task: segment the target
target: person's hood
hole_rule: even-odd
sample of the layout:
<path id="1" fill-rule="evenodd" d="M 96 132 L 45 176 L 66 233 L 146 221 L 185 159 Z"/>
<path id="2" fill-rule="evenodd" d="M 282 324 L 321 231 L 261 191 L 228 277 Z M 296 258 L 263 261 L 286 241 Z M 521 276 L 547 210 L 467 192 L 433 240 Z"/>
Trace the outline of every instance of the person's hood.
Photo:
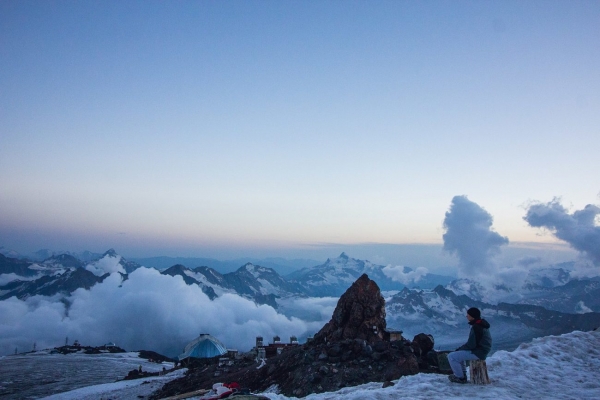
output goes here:
<path id="1" fill-rule="evenodd" d="M 489 329 L 490 327 L 490 326 L 489 322 L 484 319 L 477 319 L 479 320 L 474 320 L 468 323 L 471 325 L 477 325 L 485 329 Z"/>

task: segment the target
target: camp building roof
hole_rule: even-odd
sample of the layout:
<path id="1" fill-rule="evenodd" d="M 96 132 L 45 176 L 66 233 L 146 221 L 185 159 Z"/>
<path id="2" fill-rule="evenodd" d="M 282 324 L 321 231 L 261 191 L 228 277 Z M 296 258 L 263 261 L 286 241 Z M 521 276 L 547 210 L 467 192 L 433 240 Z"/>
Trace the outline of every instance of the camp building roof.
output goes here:
<path id="1" fill-rule="evenodd" d="M 216 338 L 209 334 L 200 334 L 200 336 L 195 339 L 186 346 L 183 353 L 178 356 L 179 361 L 190 357 L 201 358 L 209 358 L 219 356 L 227 353 L 226 347 Z"/>

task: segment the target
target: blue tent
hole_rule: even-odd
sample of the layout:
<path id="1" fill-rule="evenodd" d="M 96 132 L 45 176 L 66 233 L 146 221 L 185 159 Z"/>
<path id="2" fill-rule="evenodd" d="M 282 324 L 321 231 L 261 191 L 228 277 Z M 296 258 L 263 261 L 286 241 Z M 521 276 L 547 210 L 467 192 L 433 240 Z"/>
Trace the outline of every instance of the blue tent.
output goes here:
<path id="1" fill-rule="evenodd" d="M 228 352 L 227 351 L 226 347 L 216 338 L 208 334 L 200 334 L 200 336 L 188 344 L 185 348 L 183 353 L 178 356 L 179 361 L 190 357 L 199 358 L 210 358 L 222 355 Z"/>

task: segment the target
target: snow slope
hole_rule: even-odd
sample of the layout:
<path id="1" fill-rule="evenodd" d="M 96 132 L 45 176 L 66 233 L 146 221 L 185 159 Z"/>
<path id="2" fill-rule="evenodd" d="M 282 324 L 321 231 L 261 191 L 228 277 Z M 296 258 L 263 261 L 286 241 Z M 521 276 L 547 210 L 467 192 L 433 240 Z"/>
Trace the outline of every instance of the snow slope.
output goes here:
<path id="1" fill-rule="evenodd" d="M 142 379 L 122 381 L 91 386 L 78 389 L 71 391 L 42 398 L 45 400 L 87 400 L 110 399 L 130 400 L 144 398 L 160 388 L 166 383 L 171 380 L 183 377 L 187 369 L 180 369 L 164 376 L 150 377 Z"/>
<path id="2" fill-rule="evenodd" d="M 354 387 L 344 388 L 336 392 L 308 395 L 305 400 L 352 400 L 375 399 L 382 400 L 405 399 L 516 399 L 600 399 L 600 331 L 583 332 L 576 331 L 568 334 L 538 338 L 522 345 L 512 352 L 498 351 L 487 360 L 491 384 L 486 386 L 453 384 L 448 381 L 447 376 L 435 374 L 421 374 L 404 377 L 394 382 L 396 385 L 383 389 L 381 383 L 371 383 Z M 98 385 L 52 397 L 52 399 L 80 399 L 103 398 L 136 399 L 140 394 L 140 387 L 123 387 L 122 381 L 112 384 Z M 273 400 L 288 400 L 288 397 L 274 393 L 263 393 Z"/>

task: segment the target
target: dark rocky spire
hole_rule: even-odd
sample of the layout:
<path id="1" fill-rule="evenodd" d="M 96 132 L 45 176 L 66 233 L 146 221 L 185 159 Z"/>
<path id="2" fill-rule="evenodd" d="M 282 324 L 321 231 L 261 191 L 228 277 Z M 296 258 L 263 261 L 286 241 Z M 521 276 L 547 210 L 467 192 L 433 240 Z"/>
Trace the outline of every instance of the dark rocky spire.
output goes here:
<path id="1" fill-rule="evenodd" d="M 365 274 L 358 278 L 340 298 L 331 319 L 314 337 L 315 342 L 330 342 L 348 339 L 362 339 L 372 343 L 383 340 L 383 336 L 386 326 L 385 301 L 377 284 Z"/>

